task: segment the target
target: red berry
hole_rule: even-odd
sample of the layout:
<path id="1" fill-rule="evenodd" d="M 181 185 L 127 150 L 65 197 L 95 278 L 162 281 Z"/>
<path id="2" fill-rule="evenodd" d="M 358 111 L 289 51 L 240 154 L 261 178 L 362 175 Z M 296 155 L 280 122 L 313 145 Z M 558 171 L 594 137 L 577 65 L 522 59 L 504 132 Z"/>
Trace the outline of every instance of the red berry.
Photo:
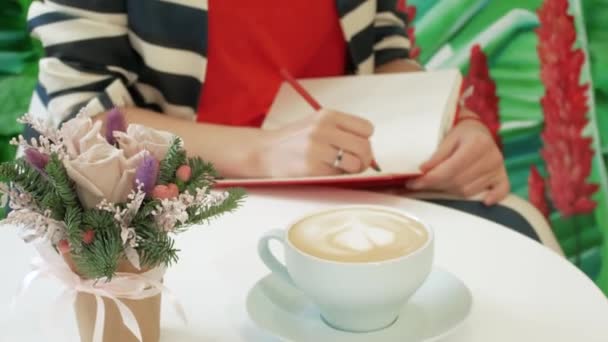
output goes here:
<path id="1" fill-rule="evenodd" d="M 153 190 L 152 193 L 152 197 L 155 199 L 169 199 L 177 197 L 179 193 L 179 190 L 176 184 L 170 183 L 172 184 L 164 185 L 156 185 Z"/>
<path id="2" fill-rule="evenodd" d="M 178 179 L 184 182 L 188 182 L 190 180 L 192 172 L 191 167 L 188 165 L 183 165 L 179 167 L 176 172 L 176 175 Z"/>
<path id="3" fill-rule="evenodd" d="M 93 229 L 89 229 L 85 231 L 84 231 L 82 235 L 82 240 L 86 245 L 91 244 L 93 240 L 95 235 L 95 231 Z"/>
<path id="4" fill-rule="evenodd" d="M 57 247 L 61 254 L 65 254 L 70 252 L 70 246 L 68 240 L 64 239 L 62 239 L 57 243 Z"/>
<path id="5" fill-rule="evenodd" d="M 176 184 L 172 183 L 170 183 L 169 185 L 168 183 L 168 188 L 170 197 L 168 198 L 174 198 L 178 196 L 179 194 L 179 189 Z"/>
<path id="6" fill-rule="evenodd" d="M 152 197 L 155 199 L 164 199 L 169 198 L 169 190 L 167 186 L 165 185 L 157 185 L 153 188 L 152 193 Z"/>

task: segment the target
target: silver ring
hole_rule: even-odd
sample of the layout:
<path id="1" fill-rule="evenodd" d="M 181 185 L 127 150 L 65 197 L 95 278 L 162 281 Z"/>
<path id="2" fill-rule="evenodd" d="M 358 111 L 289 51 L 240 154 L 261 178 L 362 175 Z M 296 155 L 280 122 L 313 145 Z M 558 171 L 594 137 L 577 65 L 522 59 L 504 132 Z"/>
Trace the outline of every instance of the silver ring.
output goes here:
<path id="1" fill-rule="evenodd" d="M 344 153 L 343 149 L 339 149 L 335 159 L 332 165 L 335 168 L 339 168 L 340 165 L 343 158 Z"/>

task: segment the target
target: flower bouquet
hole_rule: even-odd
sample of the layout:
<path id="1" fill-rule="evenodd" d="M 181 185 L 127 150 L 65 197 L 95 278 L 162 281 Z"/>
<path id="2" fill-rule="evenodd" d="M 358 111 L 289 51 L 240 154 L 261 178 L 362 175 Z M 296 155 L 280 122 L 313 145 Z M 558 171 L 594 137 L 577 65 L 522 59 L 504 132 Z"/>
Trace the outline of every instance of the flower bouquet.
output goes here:
<path id="1" fill-rule="evenodd" d="M 180 139 L 172 134 L 135 124 L 126 125 L 122 113 L 115 108 L 107 115 L 106 128 L 102 130 L 102 122 L 94 122 L 83 112 L 57 129 L 47 127 L 41 120 L 26 115 L 20 120 L 40 133 L 40 137 L 29 140 L 20 137 L 11 142 L 23 148 L 25 157 L 0 165 L 0 189 L 12 210 L 2 223 L 18 226 L 25 242 L 34 242 L 40 254 L 32 263 L 34 270 L 25 278 L 23 292 L 37 276 L 56 277 L 67 287 L 66 297 L 74 301 L 81 339 L 85 341 L 158 341 L 160 330 L 160 295 L 166 291 L 162 283 L 165 269 L 178 260 L 178 250 L 174 245 L 173 235 L 236 208 L 245 195 L 241 189 L 230 189 L 224 192 L 212 191 L 216 174 L 212 166 L 197 157 L 188 158 Z"/>

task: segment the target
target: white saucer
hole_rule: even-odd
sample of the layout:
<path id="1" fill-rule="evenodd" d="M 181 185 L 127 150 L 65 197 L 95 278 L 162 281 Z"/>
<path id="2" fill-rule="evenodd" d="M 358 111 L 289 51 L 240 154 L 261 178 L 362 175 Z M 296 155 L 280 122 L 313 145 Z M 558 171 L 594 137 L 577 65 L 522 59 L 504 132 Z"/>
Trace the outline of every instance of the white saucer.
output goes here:
<path id="1" fill-rule="evenodd" d="M 331 328 L 322 321 L 317 307 L 304 296 L 302 292 L 271 274 L 261 279 L 249 292 L 246 305 L 250 317 L 258 326 L 282 340 L 302 342 L 314 341 L 349 342 L 386 342 L 390 341 L 409 342 L 434 341 L 448 334 L 461 324 L 470 313 L 472 305 L 472 296 L 470 291 L 462 281 L 447 271 L 435 268 L 423 285 L 403 308 L 399 317 L 395 323 L 386 329 L 367 333 L 350 333 Z"/>

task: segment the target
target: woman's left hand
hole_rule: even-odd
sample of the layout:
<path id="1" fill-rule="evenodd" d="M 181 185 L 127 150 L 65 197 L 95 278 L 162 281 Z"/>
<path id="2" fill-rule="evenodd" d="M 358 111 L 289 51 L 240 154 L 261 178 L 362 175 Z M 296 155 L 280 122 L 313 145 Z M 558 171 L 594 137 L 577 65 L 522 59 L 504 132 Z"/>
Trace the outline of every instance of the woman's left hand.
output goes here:
<path id="1" fill-rule="evenodd" d="M 510 186 L 502 155 L 489 131 L 482 123 L 475 120 L 463 120 L 450 131 L 433 156 L 428 161 L 421 165 L 423 175 L 407 183 L 408 188 L 414 190 L 422 190 L 439 191 L 461 196 L 470 197 L 488 189 L 483 201 L 487 205 L 494 204 L 505 198 L 510 190 Z"/>

